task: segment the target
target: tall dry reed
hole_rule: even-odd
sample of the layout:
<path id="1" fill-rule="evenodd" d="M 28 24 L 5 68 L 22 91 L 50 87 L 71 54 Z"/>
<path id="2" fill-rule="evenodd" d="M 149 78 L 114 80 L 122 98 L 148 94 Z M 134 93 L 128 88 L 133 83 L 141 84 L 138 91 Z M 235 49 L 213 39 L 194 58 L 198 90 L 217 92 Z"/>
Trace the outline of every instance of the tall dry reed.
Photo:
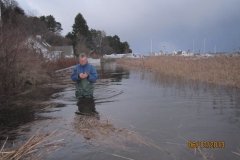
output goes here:
<path id="1" fill-rule="evenodd" d="M 38 134 L 34 135 L 26 141 L 26 142 L 19 146 L 14 148 L 5 148 L 6 142 L 7 144 L 7 138 L 1 147 L 0 150 L 0 160 L 22 160 L 27 159 L 31 160 L 42 159 L 42 157 L 46 156 L 46 154 L 59 148 L 63 143 L 63 139 L 50 142 L 50 138 L 51 139 L 57 136 L 57 132 L 55 131 L 52 132 L 48 134 Z"/>
<path id="2" fill-rule="evenodd" d="M 234 57 L 226 56 L 204 57 L 193 57 L 171 56 L 155 56 L 157 57 L 152 57 L 141 59 L 122 59 L 118 61 L 118 63 L 127 66 L 133 66 L 139 68 L 149 69 L 154 72 L 158 74 L 168 75 L 178 77 L 182 77 L 188 79 L 200 81 L 214 84 L 230 86 L 240 88 L 240 56 L 232 56 Z"/>

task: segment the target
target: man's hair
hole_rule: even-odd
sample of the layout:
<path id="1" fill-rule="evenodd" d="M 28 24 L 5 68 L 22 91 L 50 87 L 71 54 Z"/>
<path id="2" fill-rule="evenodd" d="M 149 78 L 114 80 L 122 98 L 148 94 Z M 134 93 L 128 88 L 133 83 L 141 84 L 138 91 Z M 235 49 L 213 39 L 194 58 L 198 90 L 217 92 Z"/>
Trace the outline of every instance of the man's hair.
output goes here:
<path id="1" fill-rule="evenodd" d="M 81 53 L 79 56 L 79 58 L 83 58 L 86 57 L 87 59 L 87 55 L 85 53 Z"/>
<path id="2" fill-rule="evenodd" d="M 82 58 L 86 57 L 86 55 L 80 55 L 80 58 Z"/>

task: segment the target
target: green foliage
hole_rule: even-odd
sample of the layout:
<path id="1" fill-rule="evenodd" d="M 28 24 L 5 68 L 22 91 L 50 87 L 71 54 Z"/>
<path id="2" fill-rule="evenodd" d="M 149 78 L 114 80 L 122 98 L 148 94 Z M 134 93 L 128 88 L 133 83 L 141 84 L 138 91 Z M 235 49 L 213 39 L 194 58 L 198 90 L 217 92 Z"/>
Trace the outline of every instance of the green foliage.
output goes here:
<path id="1" fill-rule="evenodd" d="M 115 53 L 129 53 L 130 51 L 130 50 L 128 42 L 121 42 L 119 37 L 116 35 L 112 36 L 114 37 L 110 36 L 107 36 L 106 38 L 109 42 L 110 47 L 114 50 Z"/>
<path id="2" fill-rule="evenodd" d="M 71 40 L 74 47 L 75 56 L 76 55 L 81 52 L 97 51 L 96 52 L 96 53 L 101 54 L 122 53 L 127 53 L 131 52 L 128 42 L 121 42 L 120 38 L 117 35 L 113 36 L 106 36 L 106 33 L 103 31 L 92 29 L 89 30 L 89 28 L 86 21 L 80 12 L 75 18 L 75 21 L 72 28 L 73 28 L 72 32 L 69 32 L 65 37 Z"/>
<path id="3" fill-rule="evenodd" d="M 80 12 L 75 18 L 75 24 L 74 22 L 72 29 L 73 27 L 73 32 L 72 32 L 74 36 L 78 38 L 82 36 L 83 36 L 87 37 L 89 33 L 89 28 L 86 21 Z"/>
<path id="4" fill-rule="evenodd" d="M 17 14 L 21 15 L 25 15 L 25 13 L 23 9 L 17 6 L 17 7 L 14 8 L 14 12 Z"/>
<path id="5" fill-rule="evenodd" d="M 20 16 L 24 16 L 25 14 L 24 10 L 18 6 L 18 3 L 14 0 L 0 0 L 1 14 L 1 18 L 4 24 L 5 23 L 9 23 L 9 22 L 13 23 L 17 23 L 18 20 Z"/>
<path id="6" fill-rule="evenodd" d="M 74 37 L 72 33 L 70 32 L 69 31 L 65 37 L 69 39 L 73 39 Z"/>
<path id="7" fill-rule="evenodd" d="M 61 24 L 61 23 L 56 21 L 54 17 L 51 15 L 47 16 L 41 16 L 40 19 L 42 21 L 45 23 L 49 31 L 50 31 L 54 33 L 60 33 L 62 29 Z"/>

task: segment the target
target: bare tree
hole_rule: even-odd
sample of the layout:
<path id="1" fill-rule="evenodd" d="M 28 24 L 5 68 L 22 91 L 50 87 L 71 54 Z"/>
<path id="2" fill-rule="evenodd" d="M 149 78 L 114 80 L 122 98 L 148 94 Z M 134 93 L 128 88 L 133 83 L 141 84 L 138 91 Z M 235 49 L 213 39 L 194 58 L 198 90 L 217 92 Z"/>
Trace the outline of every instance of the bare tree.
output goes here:
<path id="1" fill-rule="evenodd" d="M 41 82 L 46 79 L 47 79 L 46 72 L 42 65 L 43 61 L 41 59 L 42 57 L 33 50 L 28 47 L 27 42 L 27 32 L 19 28 L 15 28 L 11 25 L 6 25 L 6 24 L 2 27 L 3 31 L 0 35 L 0 39 L 5 39 L 2 41 L 0 41 L 0 95 L 7 97 L 11 96 L 17 93 L 22 90 L 25 86 L 26 82 L 31 83 L 29 84 L 35 85 Z"/>

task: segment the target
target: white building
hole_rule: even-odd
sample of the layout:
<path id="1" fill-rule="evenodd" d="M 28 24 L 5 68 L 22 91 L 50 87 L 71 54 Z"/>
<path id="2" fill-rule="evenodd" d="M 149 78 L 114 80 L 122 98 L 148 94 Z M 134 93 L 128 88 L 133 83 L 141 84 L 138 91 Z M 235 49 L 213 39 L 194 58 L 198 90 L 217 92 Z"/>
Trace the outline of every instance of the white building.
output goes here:
<path id="1" fill-rule="evenodd" d="M 52 46 L 49 44 L 44 40 L 42 38 L 40 35 L 35 36 L 37 37 L 32 37 L 28 38 L 28 39 L 27 43 L 29 47 L 33 48 L 37 53 L 42 54 L 42 56 L 48 60 L 55 60 L 61 58 L 72 58 L 74 57 L 74 53 L 73 46 Z"/>

